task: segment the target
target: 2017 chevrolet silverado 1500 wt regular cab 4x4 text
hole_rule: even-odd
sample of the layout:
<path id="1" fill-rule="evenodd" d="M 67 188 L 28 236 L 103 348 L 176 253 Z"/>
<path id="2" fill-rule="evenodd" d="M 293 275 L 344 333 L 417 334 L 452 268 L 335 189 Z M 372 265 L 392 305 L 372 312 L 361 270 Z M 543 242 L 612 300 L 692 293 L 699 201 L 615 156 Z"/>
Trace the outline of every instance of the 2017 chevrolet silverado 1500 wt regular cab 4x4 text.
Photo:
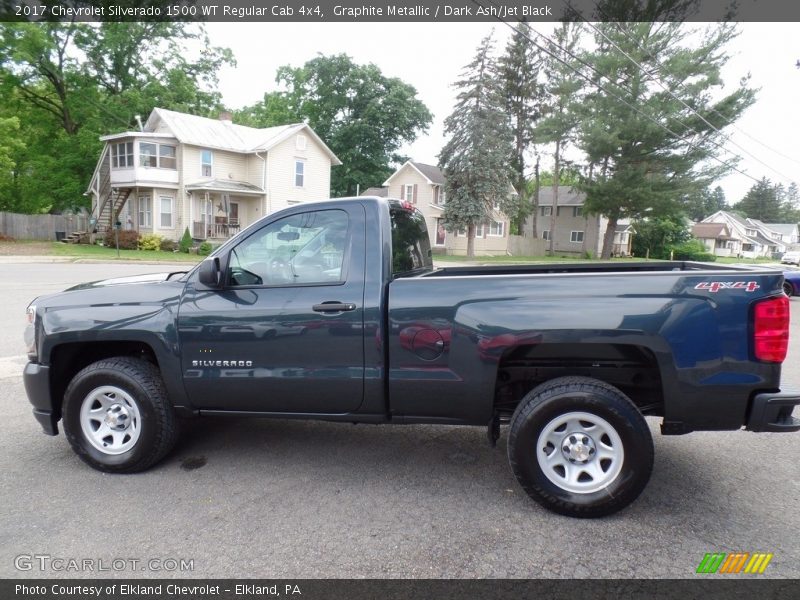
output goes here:
<path id="1" fill-rule="evenodd" d="M 661 432 L 676 435 L 701 430 L 798 431 L 800 420 L 791 416 L 800 396 L 779 391 L 780 371 L 788 343 L 789 307 L 780 271 L 676 262 L 433 268 L 424 217 L 406 202 L 374 198 L 353 198 L 298 205 L 268 216 L 241 232 L 188 273 L 90 283 L 37 299 L 29 306 L 29 361 L 23 376 L 34 414 L 46 432 L 55 436 L 59 419 L 75 452 L 93 468 L 116 473 L 142 471 L 162 459 L 174 445 L 180 415 L 237 415 L 379 423 L 428 423 L 485 426 L 493 443 L 502 424 L 509 423 L 508 456 L 515 475 L 528 494 L 550 510 L 583 518 L 608 514 L 630 504 L 648 483 L 653 463 L 653 442 L 644 416 L 662 416 Z"/>

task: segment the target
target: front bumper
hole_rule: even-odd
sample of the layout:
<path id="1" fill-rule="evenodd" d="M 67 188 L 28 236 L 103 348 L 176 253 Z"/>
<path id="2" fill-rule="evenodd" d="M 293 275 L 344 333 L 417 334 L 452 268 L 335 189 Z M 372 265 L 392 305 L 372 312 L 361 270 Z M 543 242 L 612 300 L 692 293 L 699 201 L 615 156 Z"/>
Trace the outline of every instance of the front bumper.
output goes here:
<path id="1" fill-rule="evenodd" d="M 35 363 L 28 362 L 23 372 L 23 380 L 28 398 L 33 406 L 33 414 L 42 427 L 45 433 L 49 435 L 58 435 L 58 428 L 57 423 L 60 418 L 60 412 L 53 404 L 50 387 L 49 367 Z"/>
<path id="2" fill-rule="evenodd" d="M 746 426 L 747 430 L 757 432 L 793 432 L 800 431 L 800 419 L 792 416 L 795 406 L 800 405 L 800 392 L 777 392 L 773 393 L 759 393 L 753 399 L 749 416 Z"/>

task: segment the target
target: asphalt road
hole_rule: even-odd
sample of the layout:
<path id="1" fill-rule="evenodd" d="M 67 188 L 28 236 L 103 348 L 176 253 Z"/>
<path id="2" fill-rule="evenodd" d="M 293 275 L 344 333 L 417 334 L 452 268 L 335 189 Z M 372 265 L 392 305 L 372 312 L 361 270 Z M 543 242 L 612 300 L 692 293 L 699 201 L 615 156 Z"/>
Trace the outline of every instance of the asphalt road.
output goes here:
<path id="1" fill-rule="evenodd" d="M 798 504 L 800 500 L 800 434 L 699 433 L 678 437 L 660 437 L 655 418 L 650 423 L 655 437 L 656 461 L 652 480 L 638 502 L 621 513 L 601 520 L 578 520 L 552 515 L 527 498 L 515 481 L 505 458 L 506 431 L 495 450 L 487 446 L 484 429 L 435 426 L 380 426 L 235 419 L 208 419 L 189 423 L 178 447 L 164 462 L 146 473 L 126 476 L 100 475 L 75 458 L 63 436 L 44 436 L 31 415 L 20 377 L 25 305 L 33 296 L 93 278 L 166 270 L 163 265 L 35 264 L 0 264 L 0 502 L 0 577 L 93 577 L 98 573 L 47 569 L 17 570 L 32 562 L 18 556 L 44 555 L 54 559 L 85 559 L 126 566 L 122 571 L 106 571 L 103 576 L 316 578 L 379 577 L 509 578 L 568 577 L 692 577 L 705 552 L 770 552 L 775 554 L 764 576 L 797 577 L 800 572 Z M 800 297 L 794 299 L 791 352 L 784 369 L 784 385 L 800 385 Z M 172 570 L 171 560 L 193 560 L 193 570 Z"/>

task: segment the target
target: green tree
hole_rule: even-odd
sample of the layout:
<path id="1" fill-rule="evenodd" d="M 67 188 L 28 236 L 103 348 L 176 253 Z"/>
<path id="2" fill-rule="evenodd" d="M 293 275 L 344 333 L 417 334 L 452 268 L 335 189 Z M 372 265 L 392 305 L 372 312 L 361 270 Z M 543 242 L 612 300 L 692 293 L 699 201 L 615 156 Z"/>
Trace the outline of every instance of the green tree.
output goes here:
<path id="1" fill-rule="evenodd" d="M 688 217 L 695 221 L 700 221 L 720 210 L 726 209 L 727 205 L 724 192 L 720 186 L 716 186 L 713 190 L 706 188 L 690 194 L 684 198 L 683 203 L 685 211 Z"/>
<path id="2" fill-rule="evenodd" d="M 554 245 L 561 173 L 563 166 L 563 155 L 573 139 L 576 125 L 575 108 L 583 82 L 575 73 L 576 65 L 573 56 L 577 50 L 581 28 L 573 23 L 563 23 L 556 30 L 553 38 L 548 44 L 548 57 L 545 62 L 546 90 L 551 99 L 544 107 L 544 116 L 535 129 L 535 136 L 540 143 L 553 144 L 554 148 L 553 157 L 554 162 L 552 183 L 553 199 L 550 221 L 548 228 L 550 232 L 549 251 L 552 256 L 554 252 Z"/>
<path id="3" fill-rule="evenodd" d="M 633 222 L 634 235 L 632 241 L 632 251 L 635 256 L 662 259 L 670 259 L 670 252 L 676 247 L 691 239 L 691 235 L 683 219 L 675 216 L 671 217 L 659 217 Z"/>
<path id="4" fill-rule="evenodd" d="M 354 195 L 357 189 L 381 184 L 392 172 L 391 164 L 404 162 L 399 150 L 402 145 L 414 141 L 420 132 L 426 131 L 432 120 L 432 114 L 418 98 L 415 88 L 399 79 L 386 77 L 375 64 L 358 65 L 348 55 L 318 56 L 297 69 L 286 65 L 278 70 L 277 81 L 286 87 L 287 104 L 283 107 L 281 99 L 271 96 L 267 97 L 281 111 L 303 118 L 340 159 L 344 163 L 331 172 L 331 192 L 333 196 Z M 252 107 L 246 112 L 260 112 Z M 267 114 L 273 112 L 265 108 Z"/>
<path id="5" fill-rule="evenodd" d="M 531 38 L 532 32 L 527 22 L 523 21 L 518 24 L 512 37 L 508 42 L 505 53 L 499 60 L 499 68 L 506 108 L 510 116 L 514 142 L 514 148 L 511 163 L 514 174 L 513 184 L 519 196 L 517 213 L 510 216 L 512 220 L 512 228 L 522 236 L 524 223 L 528 215 L 533 214 L 535 232 L 536 212 L 530 200 L 536 194 L 530 194 L 526 181 L 526 157 L 533 143 L 535 124 L 541 115 L 544 90 L 539 78 L 542 61 L 540 51 Z"/>
<path id="6" fill-rule="evenodd" d="M 742 200 L 733 205 L 732 209 L 750 218 L 759 220 L 765 223 L 797 223 L 800 219 L 799 211 L 795 208 L 797 189 L 792 183 L 788 191 L 780 184 L 775 184 L 765 177 L 750 188 Z"/>
<path id="7" fill-rule="evenodd" d="M 259 128 L 264 128 L 302 121 L 302 117 L 293 108 L 287 95 L 281 92 L 266 92 L 259 103 L 233 111 L 234 121 L 241 125 Z"/>
<path id="8" fill-rule="evenodd" d="M 604 22 L 595 27 L 596 50 L 585 58 L 596 70 L 596 80 L 601 86 L 589 93 L 582 104 L 579 144 L 591 165 L 601 165 L 600 171 L 585 186 L 587 211 L 607 215 L 609 222 L 604 238 L 602 257 L 610 257 L 616 224 L 623 218 L 640 219 L 650 216 L 663 216 L 680 211 L 681 199 L 696 194 L 732 168 L 733 162 L 714 161 L 725 136 L 720 130 L 738 117 L 755 99 L 744 79 L 733 93 L 721 96 L 713 89 L 722 85 L 721 70 L 728 57 L 723 48 L 736 34 L 733 25 L 721 24 L 708 30 L 701 41 L 690 45 L 690 31 L 684 24 L 673 22 Z M 670 0 L 654 0 L 651 8 L 669 10 L 675 4 Z"/>
<path id="9" fill-rule="evenodd" d="M 205 38 L 204 30 L 196 25 L 180 23 L 108 23 L 94 24 L 46 22 L 42 23 L 0 23 L 0 103 L 8 114 L 18 118 L 27 147 L 16 156 L 16 177 L 12 187 L 3 191 L 1 201 L 30 212 L 84 205 L 88 200 L 82 195 L 90 179 L 101 148 L 100 135 L 136 128 L 135 115 L 146 117 L 155 105 L 204 115 L 219 105 L 219 94 L 216 90 L 216 72 L 221 65 L 232 60 L 230 51 L 212 47 Z M 192 60 L 185 44 L 189 39 L 200 39 L 202 48 Z"/>
<path id="10" fill-rule="evenodd" d="M 493 43 L 490 34 L 481 43 L 474 58 L 464 69 L 461 79 L 453 85 L 460 90 L 454 110 L 445 120 L 445 135 L 449 137 L 439 155 L 439 163 L 445 175 L 447 200 L 443 215 L 446 227 L 451 231 L 467 230 L 467 257 L 474 257 L 474 241 L 477 224 L 488 221 L 495 206 L 506 214 L 516 214 L 518 208 L 516 197 L 510 193 L 512 172 L 509 162 L 513 149 L 513 137 L 498 74 L 498 66 L 492 55 Z"/>

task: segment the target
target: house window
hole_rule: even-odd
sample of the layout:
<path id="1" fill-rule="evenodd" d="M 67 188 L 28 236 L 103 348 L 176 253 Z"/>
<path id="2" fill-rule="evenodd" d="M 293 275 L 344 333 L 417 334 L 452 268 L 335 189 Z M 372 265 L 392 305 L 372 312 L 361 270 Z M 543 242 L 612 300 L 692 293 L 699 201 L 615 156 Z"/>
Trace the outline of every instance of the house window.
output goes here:
<path id="1" fill-rule="evenodd" d="M 160 199 L 160 218 L 159 223 L 161 228 L 173 228 L 173 198 L 165 196 L 161 196 Z"/>
<path id="2" fill-rule="evenodd" d="M 571 243 L 582 243 L 584 239 L 584 232 L 582 231 L 571 231 L 570 240 Z"/>
<path id="3" fill-rule="evenodd" d="M 201 177 L 212 177 L 213 155 L 212 151 L 208 150 L 201 150 Z"/>
<path id="4" fill-rule="evenodd" d="M 444 246 L 446 241 L 446 230 L 444 224 L 444 220 L 440 218 L 441 219 L 436 219 L 436 227 L 435 246 Z"/>
<path id="5" fill-rule="evenodd" d="M 298 135 L 296 138 L 296 149 L 302 151 L 306 150 L 307 144 L 306 137 L 303 135 Z"/>
<path id="6" fill-rule="evenodd" d="M 549 230 L 546 230 L 542 231 L 542 239 L 545 240 L 550 240 L 551 238 L 550 232 Z"/>
<path id="7" fill-rule="evenodd" d="M 295 163 L 295 187 L 304 187 L 304 161 L 296 160 Z"/>
<path id="8" fill-rule="evenodd" d="M 408 184 L 404 186 L 404 195 L 402 199 L 406 201 L 414 203 L 415 202 L 414 197 L 414 184 Z"/>
<path id="9" fill-rule="evenodd" d="M 111 144 L 112 168 L 126 168 L 134 166 L 133 151 L 133 142 L 122 142 L 122 143 Z"/>
<path id="10" fill-rule="evenodd" d="M 150 196 L 148 195 L 141 195 L 138 199 L 138 226 L 147 228 L 152 227 Z"/>
<path id="11" fill-rule="evenodd" d="M 176 161 L 176 150 L 175 146 L 167 145 L 159 145 L 159 167 L 166 169 L 176 169 L 177 166 Z"/>
<path id="12" fill-rule="evenodd" d="M 623 233 L 620 234 L 620 243 L 625 244 L 627 243 L 628 239 L 628 234 L 623 232 Z"/>
<path id="13" fill-rule="evenodd" d="M 582 216 L 582 206 L 574 206 L 572 210 L 572 216 L 576 218 Z"/>
<path id="14" fill-rule="evenodd" d="M 434 186 L 433 191 L 433 204 L 436 205 L 440 205 L 442 204 L 441 199 L 441 194 L 442 190 L 441 190 L 440 186 Z"/>
<path id="15" fill-rule="evenodd" d="M 757 235 L 757 231 L 754 229 L 746 229 L 746 235 L 752 237 L 753 237 Z"/>
<path id="16" fill-rule="evenodd" d="M 157 157 L 157 144 L 152 143 L 140 142 L 139 146 L 140 166 L 145 167 L 157 167 L 158 158 Z"/>
<path id="17" fill-rule="evenodd" d="M 552 214 L 552 207 L 550 206 L 544 206 L 540 207 L 540 212 L 541 216 L 551 216 Z"/>
<path id="18" fill-rule="evenodd" d="M 476 238 L 484 238 L 485 236 L 485 227 L 483 223 L 476 225 L 476 232 L 475 234 Z"/>
<path id="19" fill-rule="evenodd" d="M 504 237 L 504 222 L 492 221 L 489 225 L 488 235 L 494 237 Z"/>
<path id="20" fill-rule="evenodd" d="M 228 221 L 230 225 L 237 226 L 239 225 L 239 206 L 238 202 L 229 202 L 229 217 Z"/>

